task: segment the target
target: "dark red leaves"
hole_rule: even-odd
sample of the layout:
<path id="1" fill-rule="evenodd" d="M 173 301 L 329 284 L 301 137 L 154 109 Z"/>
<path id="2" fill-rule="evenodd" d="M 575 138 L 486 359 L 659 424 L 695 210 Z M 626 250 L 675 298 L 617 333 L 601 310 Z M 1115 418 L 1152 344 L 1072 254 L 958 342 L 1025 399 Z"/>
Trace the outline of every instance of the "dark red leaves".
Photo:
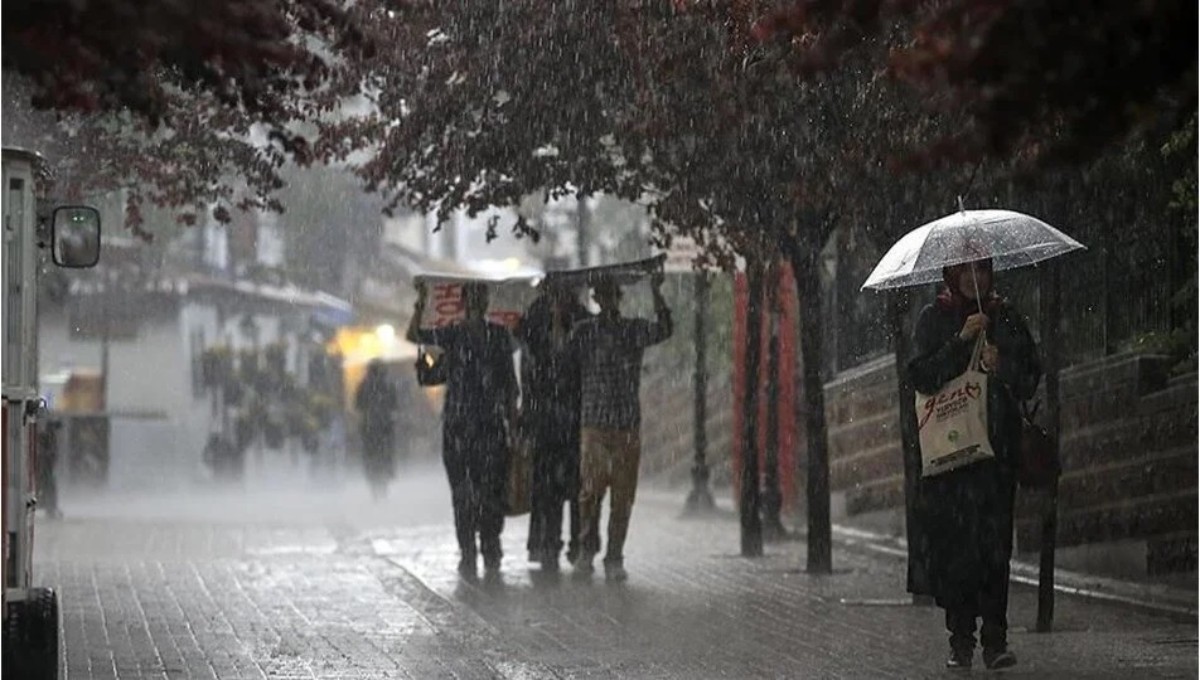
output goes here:
<path id="1" fill-rule="evenodd" d="M 802 65 L 796 71 L 806 77 L 838 67 L 864 36 L 887 37 L 893 25 L 903 28 L 886 63 L 888 72 L 941 105 L 966 112 L 975 143 L 974 156 L 1025 157 L 1031 139 L 1043 140 L 1041 159 L 1077 161 L 1091 158 L 1147 121 L 1146 110 L 1194 107 L 1195 89 L 1197 3 L 1192 0 L 1154 0 L 1148 3 L 1110 0 L 1082 3 L 1044 2 L 1040 0 L 943 0 L 936 2 L 857 0 L 816 0 L 795 3 L 762 18 L 754 35 L 764 41 L 819 35 L 817 40 L 797 47 Z"/>

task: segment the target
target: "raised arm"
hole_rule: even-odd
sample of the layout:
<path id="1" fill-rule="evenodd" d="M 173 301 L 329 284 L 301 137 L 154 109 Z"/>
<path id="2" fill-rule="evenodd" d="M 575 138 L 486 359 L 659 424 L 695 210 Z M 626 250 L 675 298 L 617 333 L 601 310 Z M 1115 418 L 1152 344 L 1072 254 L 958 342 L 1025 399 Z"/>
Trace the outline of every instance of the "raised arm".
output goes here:
<path id="1" fill-rule="evenodd" d="M 448 346 L 452 341 L 454 331 L 452 326 L 444 326 L 439 328 L 427 329 L 421 327 L 421 322 L 423 318 L 427 302 L 427 285 L 419 280 L 414 284 L 418 295 L 405 337 L 410 342 L 426 345 L 432 345 L 444 348 Z"/>
<path id="2" fill-rule="evenodd" d="M 646 324 L 639 324 L 639 328 L 634 342 L 640 347 L 644 347 L 660 343 L 668 339 L 673 334 L 673 323 L 671 313 L 662 294 L 661 287 L 664 280 L 663 272 L 655 272 L 651 278 L 651 284 L 656 317 L 654 322 Z"/>
<path id="3" fill-rule="evenodd" d="M 406 333 L 406 338 L 409 342 L 425 344 L 433 344 L 422 340 L 420 324 L 424 314 L 427 301 L 427 288 L 424 282 L 418 281 L 414 284 L 417 294 L 417 299 L 414 305 L 414 309 Z"/>

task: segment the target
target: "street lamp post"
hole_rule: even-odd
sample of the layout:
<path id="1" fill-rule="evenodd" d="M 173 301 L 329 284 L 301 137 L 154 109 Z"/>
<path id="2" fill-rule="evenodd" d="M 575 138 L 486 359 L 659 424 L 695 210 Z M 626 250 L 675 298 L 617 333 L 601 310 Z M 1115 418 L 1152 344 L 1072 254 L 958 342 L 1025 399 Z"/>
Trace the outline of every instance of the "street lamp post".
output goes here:
<path id="1" fill-rule="evenodd" d="M 715 504 L 709 486 L 710 470 L 706 459 L 707 449 L 707 364 L 706 329 L 708 310 L 708 294 L 709 284 L 707 272 L 702 271 L 695 273 L 694 328 L 695 366 L 693 379 L 694 393 L 694 414 L 693 418 L 695 453 L 692 475 L 693 486 L 685 505 L 685 514 L 700 514 L 714 510 Z"/>
<path id="2" fill-rule="evenodd" d="M 742 443 L 740 512 L 741 534 L 741 554 L 746 557 L 757 557 L 763 555 L 763 535 L 759 471 L 757 445 L 758 437 L 758 383 L 761 352 L 762 325 L 761 316 L 764 273 L 760 264 L 751 262 L 747 269 L 748 293 L 746 309 L 746 350 L 743 401 L 741 405 L 743 418 L 741 436 Z"/>

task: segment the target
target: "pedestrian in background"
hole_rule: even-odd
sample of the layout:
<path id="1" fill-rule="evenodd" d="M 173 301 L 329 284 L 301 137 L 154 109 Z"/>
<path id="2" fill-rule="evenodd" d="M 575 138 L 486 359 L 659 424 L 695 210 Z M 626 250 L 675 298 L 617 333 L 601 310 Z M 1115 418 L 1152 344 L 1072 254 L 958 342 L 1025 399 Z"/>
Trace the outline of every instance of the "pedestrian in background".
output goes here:
<path id="1" fill-rule="evenodd" d="M 581 521 L 578 502 L 579 490 L 581 373 L 579 359 L 568 351 L 568 340 L 574 327 L 591 316 L 568 285 L 547 280 L 539 286 L 539 295 L 526 311 L 515 333 L 526 351 L 523 357 L 523 369 L 528 381 L 523 385 L 522 426 L 533 444 L 533 480 L 528 546 L 530 562 L 539 562 L 547 571 L 557 571 L 562 542 L 563 504 L 569 503 L 570 533 L 567 557 L 574 564 L 580 553 Z M 592 554 L 599 551 L 599 533 L 592 531 Z"/>
<path id="2" fill-rule="evenodd" d="M 914 332 L 914 357 L 907 367 L 916 392 L 931 396 L 967 370 L 977 340 L 982 336 L 987 340 L 981 352 L 981 369 L 989 373 L 987 402 L 988 436 L 996 457 L 921 479 L 917 508 L 927 541 L 916 558 L 924 561 L 929 577 L 929 593 L 944 610 L 951 650 L 947 668 L 969 669 L 973 661 L 977 620 L 981 619 L 980 637 L 984 664 L 990 669 L 1008 668 L 1017 662 L 1007 645 L 1007 609 L 1017 460 L 1022 427 L 1020 401 L 1033 397 L 1042 374 L 1037 349 L 1023 317 L 994 291 L 991 259 L 944 268 L 944 287 L 934 302 L 922 310 Z"/>
<path id="3" fill-rule="evenodd" d="M 51 519 L 60 519 L 62 515 L 58 502 L 57 465 L 61 433 L 64 422 L 58 417 L 48 415 L 38 420 L 37 427 L 38 442 L 37 447 L 37 496 L 38 504 Z"/>
<path id="4" fill-rule="evenodd" d="M 444 352 L 438 363 L 444 366 L 447 390 L 443 412 L 443 459 L 451 489 L 457 538 L 460 549 L 459 573 L 466 578 L 477 577 L 477 556 L 482 553 L 486 571 L 491 575 L 499 572 L 502 556 L 500 537 L 505 517 L 508 454 L 516 419 L 518 388 L 513 360 L 515 341 L 506 327 L 486 320 L 490 297 L 486 285 L 478 283 L 462 284 L 465 319 L 443 327 L 428 330 L 420 327 L 427 300 L 427 287 L 417 283 L 418 297 L 407 335 L 410 341 L 442 348 Z"/>
<path id="5" fill-rule="evenodd" d="M 623 550 L 635 496 L 640 458 L 640 380 L 644 350 L 669 338 L 672 332 L 672 318 L 661 293 L 662 272 L 656 272 L 651 279 L 657 321 L 621 317 L 622 289 L 612 278 L 601 279 L 594 287 L 593 296 L 600 309 L 599 315 L 576 325 L 571 337 L 571 351 L 579 356 L 582 369 L 581 462 L 580 514 L 583 529 L 582 552 L 574 568 L 582 575 L 592 574 L 593 549 L 600 505 L 606 491 L 611 493 L 607 551 L 604 561 L 606 577 L 614 582 L 627 579 Z"/>
<path id="6" fill-rule="evenodd" d="M 384 364 L 375 358 L 368 365 L 366 374 L 355 395 L 355 407 L 360 417 L 360 429 L 363 453 L 363 469 L 375 500 L 383 498 L 395 472 L 395 415 L 399 405 L 397 391 L 389 379 Z"/>

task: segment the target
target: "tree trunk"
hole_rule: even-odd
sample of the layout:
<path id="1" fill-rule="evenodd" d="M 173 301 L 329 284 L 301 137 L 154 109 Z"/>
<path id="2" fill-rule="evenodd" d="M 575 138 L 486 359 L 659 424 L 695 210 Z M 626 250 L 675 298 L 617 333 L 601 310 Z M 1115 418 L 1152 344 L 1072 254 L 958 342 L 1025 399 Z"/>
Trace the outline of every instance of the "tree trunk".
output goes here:
<path id="1" fill-rule="evenodd" d="M 763 534 L 762 529 L 757 438 L 758 428 L 758 382 L 761 359 L 761 316 L 764 278 L 761 266 L 752 262 L 747 269 L 748 293 L 746 316 L 746 345 L 743 408 L 741 491 L 741 499 L 739 505 L 741 525 L 741 550 L 744 557 L 756 557 L 763 555 Z"/>
<path id="2" fill-rule="evenodd" d="M 789 255 L 796 282 L 799 307 L 799 332 L 803 379 L 803 397 L 805 401 L 807 441 L 807 495 L 808 543 L 807 570 L 811 573 L 827 574 L 832 572 L 831 542 L 830 489 L 827 432 L 823 381 L 820 372 L 822 357 L 822 330 L 818 252 L 814 249 L 804 253 L 795 248 Z"/>
<path id="3" fill-rule="evenodd" d="M 779 470 L 779 425 L 778 410 L 779 388 L 779 316 L 774 302 L 768 302 L 767 321 L 769 327 L 766 385 L 766 396 L 767 404 L 764 485 L 763 498 L 763 520 L 766 539 L 770 541 L 778 541 L 787 537 L 787 532 L 781 521 L 781 515 L 783 503 Z M 774 275 L 770 277 L 770 285 L 777 285 L 778 280 Z"/>

